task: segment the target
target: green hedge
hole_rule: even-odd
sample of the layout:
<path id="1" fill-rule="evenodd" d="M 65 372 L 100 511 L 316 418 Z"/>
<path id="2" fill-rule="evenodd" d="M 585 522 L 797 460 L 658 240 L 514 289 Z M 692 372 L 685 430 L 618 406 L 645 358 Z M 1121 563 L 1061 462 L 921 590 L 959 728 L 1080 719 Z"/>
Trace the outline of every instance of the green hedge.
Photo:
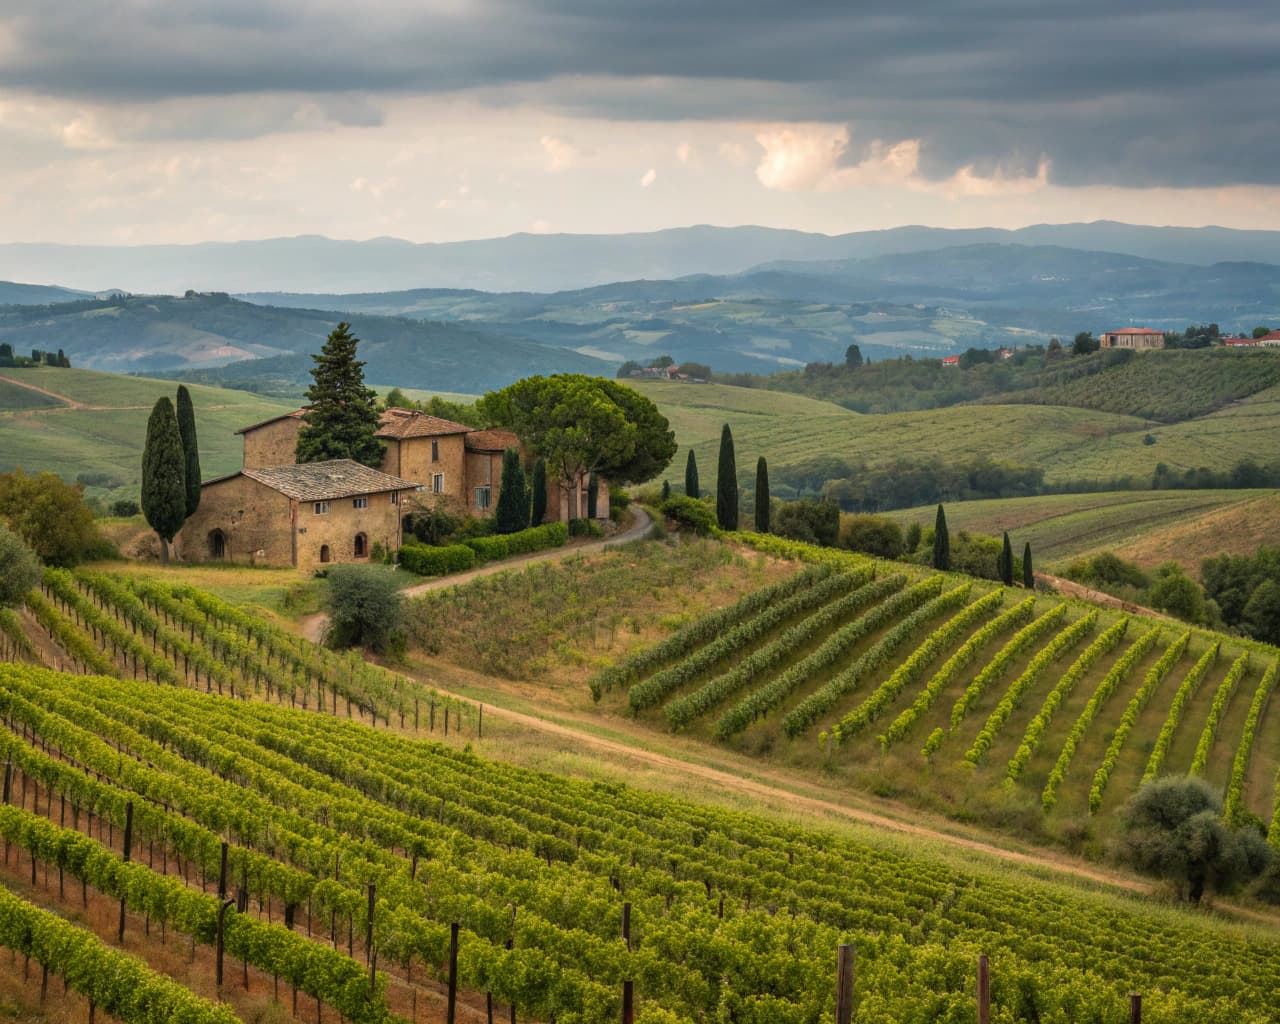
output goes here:
<path id="1" fill-rule="evenodd" d="M 437 576 L 469 569 L 474 567 L 477 560 L 475 551 L 467 545 L 451 545 L 443 547 L 416 545 L 403 545 L 399 551 L 400 565 L 410 571 L 423 576 Z"/>
<path id="2" fill-rule="evenodd" d="M 473 551 L 478 562 L 490 561 L 562 546 L 568 541 L 569 530 L 565 523 L 553 522 L 509 534 L 472 538 L 463 542 L 466 547 Z"/>

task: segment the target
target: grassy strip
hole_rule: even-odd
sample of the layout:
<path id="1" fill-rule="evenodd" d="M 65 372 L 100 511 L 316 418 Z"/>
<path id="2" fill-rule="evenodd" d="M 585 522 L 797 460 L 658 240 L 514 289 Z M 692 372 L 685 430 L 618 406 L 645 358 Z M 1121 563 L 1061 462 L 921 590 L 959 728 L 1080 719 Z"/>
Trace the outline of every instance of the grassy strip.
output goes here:
<path id="1" fill-rule="evenodd" d="M 1236 751 L 1224 803 L 1224 817 L 1230 823 L 1237 826 L 1243 823 L 1242 800 L 1245 777 L 1256 734 L 1257 728 L 1280 670 L 1280 660 L 1273 662 L 1263 675 L 1256 691 L 1247 716 L 1240 743 Z"/>
<path id="2" fill-rule="evenodd" d="M 1237 686 L 1247 671 L 1249 656 L 1247 652 L 1237 659 L 1216 691 L 1205 725 L 1199 738 L 1190 769 L 1190 774 L 1198 775 L 1203 773 L 1223 714 Z"/>
<path id="3" fill-rule="evenodd" d="M 1157 776 L 1166 758 L 1173 734 L 1179 724 L 1186 705 L 1190 702 L 1203 679 L 1215 662 L 1220 650 L 1221 641 L 1215 641 L 1204 653 L 1192 668 L 1176 692 L 1152 751 L 1142 778 L 1142 784 Z"/>

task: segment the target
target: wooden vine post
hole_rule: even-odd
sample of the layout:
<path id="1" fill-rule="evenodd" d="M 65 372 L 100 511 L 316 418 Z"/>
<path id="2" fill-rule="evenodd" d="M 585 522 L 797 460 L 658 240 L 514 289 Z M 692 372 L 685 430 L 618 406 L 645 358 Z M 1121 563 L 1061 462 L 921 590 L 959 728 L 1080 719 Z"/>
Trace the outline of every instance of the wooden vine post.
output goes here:
<path id="1" fill-rule="evenodd" d="M 459 923 L 451 923 L 450 934 L 449 969 L 447 1003 L 447 1024 L 456 1024 L 457 971 L 458 955 Z"/>
<path id="2" fill-rule="evenodd" d="M 131 856 L 133 821 L 133 802 L 129 801 L 126 805 L 126 820 L 123 839 L 123 860 L 126 864 L 130 862 Z M 126 914 L 126 900 L 124 896 L 120 898 L 117 942 L 123 944 Z"/>
<path id="3" fill-rule="evenodd" d="M 838 951 L 836 997 L 836 1024 L 851 1024 L 853 1007 L 854 973 L 854 947 L 850 944 L 839 944 Z"/>
<path id="4" fill-rule="evenodd" d="M 220 997 L 223 983 L 224 943 L 225 913 L 234 905 L 235 901 L 226 897 L 220 901 L 217 917 L 215 941 L 215 983 L 217 991 Z"/>
<path id="5" fill-rule="evenodd" d="M 1129 995 L 1129 1024 L 1141 1024 L 1142 1016 L 1142 994 L 1132 991 Z"/>
<path id="6" fill-rule="evenodd" d="M 988 954 L 980 954 L 978 958 L 977 991 L 977 1002 L 978 1024 L 990 1024 L 990 968 Z"/>
<path id="7" fill-rule="evenodd" d="M 622 1012 L 622 1024 L 634 1024 L 634 980 L 624 980 L 623 985 Z M 630 902 L 624 902 L 622 909 L 622 936 L 629 954 L 632 950 L 630 929 L 631 907 Z"/>

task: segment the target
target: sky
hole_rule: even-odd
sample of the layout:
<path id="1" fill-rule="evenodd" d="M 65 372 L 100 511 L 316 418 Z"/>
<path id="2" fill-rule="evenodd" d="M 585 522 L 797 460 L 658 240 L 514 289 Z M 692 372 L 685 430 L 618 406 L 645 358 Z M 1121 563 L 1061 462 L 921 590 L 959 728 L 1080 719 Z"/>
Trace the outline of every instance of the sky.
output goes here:
<path id="1" fill-rule="evenodd" d="M 1280 229 L 1280 140 L 1275 97 L 1280 91 L 1280 4 L 1247 0 L 1190 3 L 1183 0 L 635 0 L 111 0 L 0 0 L 0 242 L 175 243 L 316 234 L 355 239 L 389 235 L 417 241 L 446 241 L 530 232 L 616 233 L 695 224 L 754 224 L 835 233 L 912 224 L 1003 227 L 1095 220 Z"/>

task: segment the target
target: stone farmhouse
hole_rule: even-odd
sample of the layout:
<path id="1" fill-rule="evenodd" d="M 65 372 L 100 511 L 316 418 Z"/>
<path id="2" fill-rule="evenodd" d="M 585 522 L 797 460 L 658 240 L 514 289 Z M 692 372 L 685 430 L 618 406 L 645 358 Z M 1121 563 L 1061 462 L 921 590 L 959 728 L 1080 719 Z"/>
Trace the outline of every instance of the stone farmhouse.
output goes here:
<path id="1" fill-rule="evenodd" d="M 508 430 L 478 429 L 413 410 L 390 408 L 381 414 L 377 436 L 386 447 L 380 472 L 347 460 L 296 465 L 295 452 L 306 409 L 295 410 L 238 430 L 243 439 L 242 470 L 204 483 L 200 507 L 184 526 L 177 540 L 182 556 L 191 561 L 226 560 L 309 570 L 322 563 L 367 560 L 375 543 L 389 550 L 401 546 L 404 516 L 417 508 L 443 506 L 451 512 L 479 518 L 493 514 L 500 492 L 503 455 L 507 448 L 523 449 L 517 436 Z M 587 480 L 579 480 L 576 487 L 556 486 L 549 495 L 548 519 L 584 518 L 587 512 Z M 602 479 L 597 500 L 597 518 L 609 518 L 608 488 Z"/>
<path id="2" fill-rule="evenodd" d="M 1105 332 L 1100 335 L 1099 342 L 1100 348 L 1105 349 L 1119 348 L 1141 350 L 1164 349 L 1164 332 L 1147 328 L 1127 328 L 1118 330 Z"/>

